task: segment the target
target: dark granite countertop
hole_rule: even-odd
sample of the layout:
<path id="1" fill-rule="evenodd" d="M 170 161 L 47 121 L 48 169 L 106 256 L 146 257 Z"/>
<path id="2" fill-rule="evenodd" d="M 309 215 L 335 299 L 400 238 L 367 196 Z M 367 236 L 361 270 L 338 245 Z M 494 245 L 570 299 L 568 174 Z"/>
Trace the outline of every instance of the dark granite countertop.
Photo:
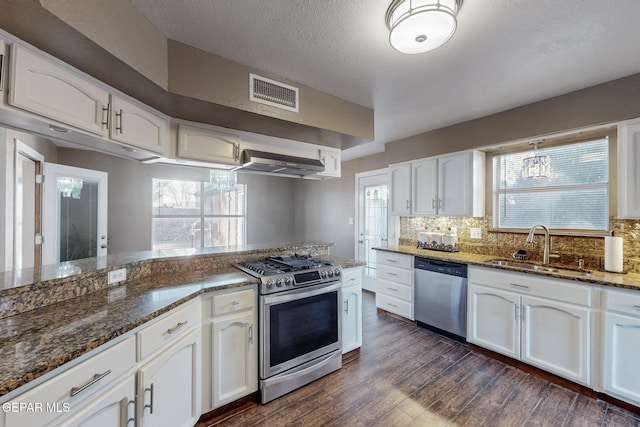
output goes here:
<path id="1" fill-rule="evenodd" d="M 202 293 L 256 284 L 258 280 L 230 266 L 226 271 L 221 271 L 215 274 L 201 274 L 196 272 L 187 274 L 156 276 L 143 279 L 126 284 L 126 297 L 113 302 L 108 301 L 108 290 L 97 291 L 0 320 L 0 397 L 109 341 L 196 297 Z"/>
<path id="2" fill-rule="evenodd" d="M 591 270 L 591 275 L 577 275 L 538 271 L 529 270 L 525 271 L 504 266 L 491 265 L 486 263 L 487 260 L 500 258 L 492 255 L 484 255 L 461 252 L 444 252 L 418 248 L 414 246 L 409 246 L 399 245 L 397 246 L 379 247 L 373 249 L 391 252 L 401 253 L 429 258 L 458 262 L 490 268 L 494 268 L 530 274 L 534 274 L 574 281 L 636 290 L 640 290 L 640 274 L 634 273 L 622 274 Z M 558 266 L 560 269 L 564 266 Z"/>

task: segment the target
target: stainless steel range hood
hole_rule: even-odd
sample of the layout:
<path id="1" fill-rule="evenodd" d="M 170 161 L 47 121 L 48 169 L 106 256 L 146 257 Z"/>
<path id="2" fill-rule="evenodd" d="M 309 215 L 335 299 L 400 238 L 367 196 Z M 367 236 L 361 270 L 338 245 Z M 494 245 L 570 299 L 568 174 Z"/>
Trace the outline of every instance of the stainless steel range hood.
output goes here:
<path id="1" fill-rule="evenodd" d="M 244 171 L 252 171 L 297 176 L 304 176 L 324 171 L 325 167 L 320 160 L 259 151 L 246 149 L 242 153 L 242 166 L 237 169 Z"/>

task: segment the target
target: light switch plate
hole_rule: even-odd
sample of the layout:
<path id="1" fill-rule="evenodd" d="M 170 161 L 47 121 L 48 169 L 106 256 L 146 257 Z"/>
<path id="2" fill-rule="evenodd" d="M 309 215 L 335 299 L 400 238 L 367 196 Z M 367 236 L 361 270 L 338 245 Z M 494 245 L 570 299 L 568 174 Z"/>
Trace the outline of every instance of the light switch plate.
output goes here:
<path id="1" fill-rule="evenodd" d="M 482 237 L 482 235 L 481 228 L 470 228 L 470 239 L 481 239 Z"/>
<path id="2" fill-rule="evenodd" d="M 122 268 L 120 269 L 114 270 L 109 272 L 108 275 L 108 285 L 110 285 L 118 283 L 126 280 L 127 275 L 126 274 L 126 268 Z"/>

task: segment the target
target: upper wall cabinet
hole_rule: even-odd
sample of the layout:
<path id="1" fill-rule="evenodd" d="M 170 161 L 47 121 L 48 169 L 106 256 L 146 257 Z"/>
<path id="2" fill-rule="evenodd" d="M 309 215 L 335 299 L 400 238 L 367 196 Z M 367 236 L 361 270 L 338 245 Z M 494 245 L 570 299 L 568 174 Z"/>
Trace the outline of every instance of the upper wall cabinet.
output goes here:
<path id="1" fill-rule="evenodd" d="M 618 218 L 640 218 L 640 120 L 629 122 L 618 124 L 618 144 L 617 148 L 618 174 Z"/>
<path id="2" fill-rule="evenodd" d="M 143 149 L 162 155 L 168 155 L 170 146 L 169 123 L 167 119 L 149 110 L 115 95 L 111 95 L 111 111 L 109 135 L 112 140 Z"/>
<path id="3" fill-rule="evenodd" d="M 418 160 L 394 165 L 390 165 L 391 197 L 391 215 L 432 215 L 455 216 L 484 216 L 484 152 L 471 151 Z"/>
<path id="4" fill-rule="evenodd" d="M 236 136 L 222 133 L 202 127 L 180 124 L 178 128 L 177 155 L 179 158 L 225 164 L 236 165 L 239 163 L 240 151 L 240 139 Z"/>
<path id="5" fill-rule="evenodd" d="M 101 136 L 106 135 L 107 115 L 109 99 L 109 93 L 73 71 L 61 65 L 51 61 L 25 48 L 14 44 L 12 51 L 10 81 L 11 88 L 8 101 L 11 105 Z"/>

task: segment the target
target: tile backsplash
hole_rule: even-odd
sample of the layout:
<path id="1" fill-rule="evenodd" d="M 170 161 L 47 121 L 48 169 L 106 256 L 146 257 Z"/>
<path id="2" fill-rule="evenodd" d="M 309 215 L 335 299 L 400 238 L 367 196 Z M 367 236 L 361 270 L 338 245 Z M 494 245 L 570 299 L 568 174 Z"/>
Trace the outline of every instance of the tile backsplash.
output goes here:
<path id="1" fill-rule="evenodd" d="M 493 230 L 491 216 L 484 217 L 400 217 L 400 244 L 415 246 L 420 232 L 427 231 L 447 232 L 449 228 L 456 227 L 460 251 L 479 254 L 492 255 L 502 258 L 511 258 L 512 254 L 523 249 L 528 253 L 527 260 L 541 262 L 543 253 L 542 235 L 536 235 L 534 246 L 525 242 L 528 233 L 513 233 Z M 579 259 L 583 259 L 586 269 L 602 269 L 604 264 L 604 237 L 570 236 L 552 236 L 550 240 L 550 263 L 577 267 Z M 609 229 L 614 230 L 616 235 L 623 237 L 624 271 L 640 273 L 640 220 L 625 220 L 610 218 Z M 481 232 L 481 239 L 470 239 L 470 228 L 479 228 Z"/>

